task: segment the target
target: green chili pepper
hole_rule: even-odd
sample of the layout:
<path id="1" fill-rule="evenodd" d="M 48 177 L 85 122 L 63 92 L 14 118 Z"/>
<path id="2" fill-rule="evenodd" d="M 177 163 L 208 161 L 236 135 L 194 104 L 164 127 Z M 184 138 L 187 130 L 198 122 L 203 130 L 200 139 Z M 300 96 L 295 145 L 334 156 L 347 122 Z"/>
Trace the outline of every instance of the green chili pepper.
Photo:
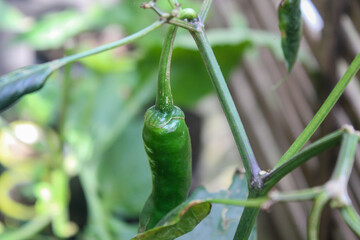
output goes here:
<path id="1" fill-rule="evenodd" d="M 175 37 L 176 27 L 171 25 L 165 40 L 161 58 L 158 83 L 158 87 L 155 106 L 148 109 L 145 114 L 145 120 L 143 130 L 143 139 L 152 174 L 152 182 L 153 186 L 152 191 L 140 215 L 140 221 L 139 232 L 143 232 L 154 227 L 167 213 L 186 200 L 191 182 L 191 146 L 189 133 L 184 118 L 184 114 L 181 109 L 173 105 L 173 101 L 170 84 L 170 66 L 173 43 Z"/>
<path id="2" fill-rule="evenodd" d="M 282 0 L 279 6 L 278 11 L 279 24 L 279 28 L 281 32 L 281 43 L 283 52 L 286 62 L 288 72 L 290 72 L 296 60 L 300 44 L 302 26 L 301 17 L 300 0 Z"/>

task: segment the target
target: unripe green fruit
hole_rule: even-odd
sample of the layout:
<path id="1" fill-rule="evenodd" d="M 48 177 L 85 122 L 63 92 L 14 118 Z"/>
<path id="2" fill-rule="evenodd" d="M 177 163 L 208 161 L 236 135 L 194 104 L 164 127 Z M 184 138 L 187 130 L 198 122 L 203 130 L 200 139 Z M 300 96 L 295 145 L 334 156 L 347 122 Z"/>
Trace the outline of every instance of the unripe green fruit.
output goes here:
<path id="1" fill-rule="evenodd" d="M 179 14 L 179 18 L 181 19 L 185 19 L 192 20 L 196 18 L 197 18 L 197 13 L 194 9 L 190 8 L 184 8 L 186 9 L 182 9 Z"/>

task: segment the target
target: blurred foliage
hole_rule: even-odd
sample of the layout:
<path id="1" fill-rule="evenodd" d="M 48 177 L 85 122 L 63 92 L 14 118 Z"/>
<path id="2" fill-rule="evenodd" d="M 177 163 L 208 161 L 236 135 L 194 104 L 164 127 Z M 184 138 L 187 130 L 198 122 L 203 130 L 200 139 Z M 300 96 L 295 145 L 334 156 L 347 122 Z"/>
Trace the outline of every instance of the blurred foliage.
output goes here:
<path id="1" fill-rule="evenodd" d="M 27 187 L 31 186 L 32 178 L 27 174 L 19 174 L 19 172 L 11 171 L 7 171 L 0 175 L 0 210 L 5 214 L 10 217 L 14 219 L 21 220 L 28 220 L 34 217 L 35 213 L 34 206 L 22 204 L 22 203 L 15 200 L 20 199 L 24 200 L 25 196 L 20 196 L 23 195 L 20 190 L 24 190 L 25 185 Z M 23 186 L 22 189 L 17 186 Z"/>
<path id="2" fill-rule="evenodd" d="M 0 30 L 18 32 L 23 30 L 24 29 L 24 25 L 26 25 L 26 21 L 25 18 L 21 12 L 9 5 L 3 0 L 1 0 L 0 3 Z"/>
<path id="3" fill-rule="evenodd" d="M 136 217 L 142 209 L 144 203 L 151 191 L 151 177 L 149 169 L 145 167 L 148 164 L 145 152 L 138 150 L 143 148 L 142 135 L 142 129 L 143 121 L 139 119 L 136 119 L 131 122 L 121 136 L 119 136 L 109 150 L 103 154 L 99 169 L 99 184 L 102 186 L 101 191 L 104 201 L 106 207 L 113 210 L 119 215 L 124 216 Z"/>
<path id="4" fill-rule="evenodd" d="M 46 49 L 59 48 L 64 44 L 66 40 L 84 31 L 91 29 L 92 23 L 94 17 L 92 14 L 96 15 L 96 13 L 91 12 L 84 15 L 75 10 L 68 10 L 60 12 L 48 14 L 42 17 L 43 18 L 35 23 L 30 30 L 24 33 L 19 36 L 18 40 L 25 42 L 29 44 L 35 49 L 42 50 Z"/>
<path id="5" fill-rule="evenodd" d="M 96 4 L 87 8 L 87 10 L 82 12 L 72 9 L 66 10 L 59 12 L 45 14 L 39 19 L 26 31 L 18 36 L 17 40 L 28 44 L 35 49 L 40 50 L 58 48 L 64 45 L 67 40 L 83 32 L 97 30 L 101 30 L 105 27 L 114 24 L 120 26 L 125 32 L 130 34 L 139 30 L 157 19 L 156 15 L 153 12 L 144 10 L 139 7 L 144 0 L 125 0 L 118 4 L 113 6 L 104 6 Z M 4 16 L 4 22 L 15 25 L 19 25 L 17 19 L 21 19 L 21 15 L 16 15 L 17 11 L 4 4 L 4 6 L 0 5 L 0 9 L 7 13 Z M 165 1 L 160 1 L 158 5 L 165 10 L 170 11 L 169 4 Z M 190 5 L 199 8 L 199 3 L 187 0 L 182 2 L 183 5 Z M 153 41 L 161 41 L 161 35 L 152 36 L 151 41 L 147 40 L 146 43 L 153 44 Z M 3 24 L 7 26 L 9 24 Z"/>

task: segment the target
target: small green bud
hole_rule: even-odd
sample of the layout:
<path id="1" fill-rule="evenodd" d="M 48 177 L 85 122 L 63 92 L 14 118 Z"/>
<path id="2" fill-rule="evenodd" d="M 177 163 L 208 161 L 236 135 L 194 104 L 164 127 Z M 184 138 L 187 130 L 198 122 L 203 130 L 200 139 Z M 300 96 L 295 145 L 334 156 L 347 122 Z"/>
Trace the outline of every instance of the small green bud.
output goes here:
<path id="1" fill-rule="evenodd" d="M 179 14 L 179 18 L 181 19 L 185 19 L 192 20 L 196 18 L 197 18 L 197 13 L 194 9 L 190 8 L 184 8 L 186 9 L 182 9 Z"/>

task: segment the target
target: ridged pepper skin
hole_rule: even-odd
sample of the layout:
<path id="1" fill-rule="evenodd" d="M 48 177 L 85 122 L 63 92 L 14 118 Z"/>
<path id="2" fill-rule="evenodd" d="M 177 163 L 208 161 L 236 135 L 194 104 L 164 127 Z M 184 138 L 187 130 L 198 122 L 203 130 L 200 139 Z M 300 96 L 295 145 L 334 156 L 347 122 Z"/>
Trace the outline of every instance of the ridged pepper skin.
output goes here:
<path id="1" fill-rule="evenodd" d="M 139 232 L 143 232 L 154 227 L 167 213 L 186 200 L 191 182 L 191 145 L 189 132 L 185 122 L 185 116 L 181 109 L 175 106 L 170 111 L 159 111 L 154 105 L 145 112 L 145 121 L 143 129 L 143 139 L 146 153 L 148 157 L 152 175 L 152 182 L 153 186 L 151 194 L 146 202 L 140 217 L 140 221 Z"/>

